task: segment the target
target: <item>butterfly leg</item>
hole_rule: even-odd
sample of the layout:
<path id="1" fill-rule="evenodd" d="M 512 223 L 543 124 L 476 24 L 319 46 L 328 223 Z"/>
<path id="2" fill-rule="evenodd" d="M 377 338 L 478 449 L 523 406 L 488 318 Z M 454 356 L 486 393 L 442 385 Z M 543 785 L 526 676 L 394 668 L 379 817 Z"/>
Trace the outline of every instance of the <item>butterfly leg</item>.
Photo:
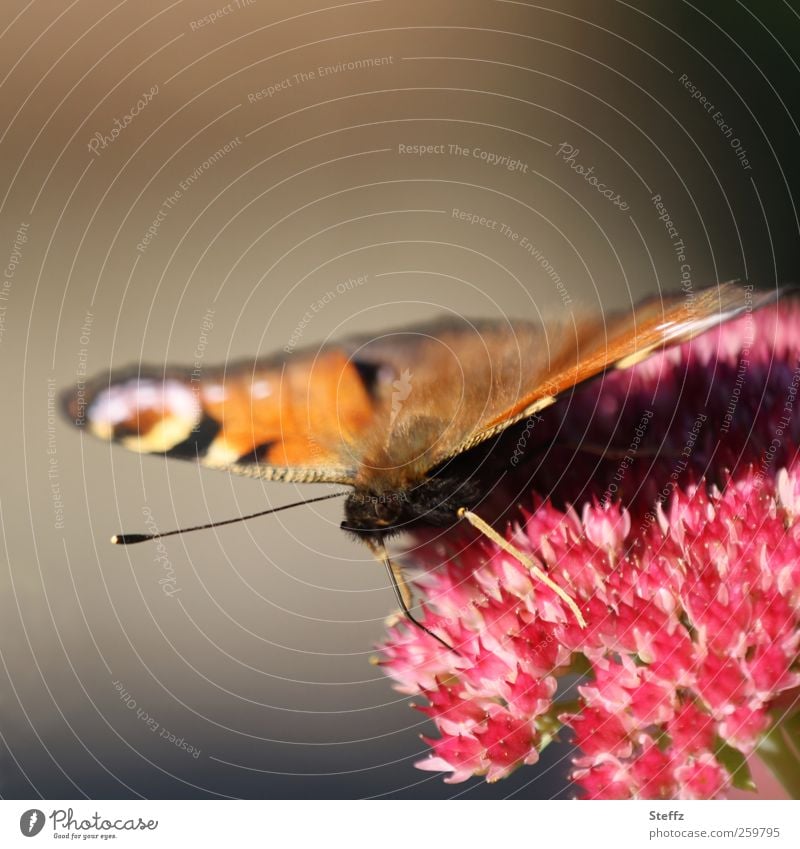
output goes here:
<path id="1" fill-rule="evenodd" d="M 374 557 L 385 566 L 399 605 L 404 615 L 412 624 L 432 637 L 450 651 L 459 655 L 458 651 L 416 619 L 411 610 L 413 602 L 412 596 L 407 584 L 401 567 L 390 560 L 385 544 L 382 540 L 375 540 L 367 539 L 366 542 Z"/>
<path id="2" fill-rule="evenodd" d="M 514 546 L 499 534 L 487 523 L 476 514 L 464 508 L 459 508 L 458 513 L 459 518 L 464 518 L 474 527 L 486 536 L 499 547 L 521 562 L 536 578 L 547 586 L 562 599 L 572 612 L 581 627 L 586 628 L 586 622 L 576 602 L 540 568 L 536 564 L 529 556 Z"/>

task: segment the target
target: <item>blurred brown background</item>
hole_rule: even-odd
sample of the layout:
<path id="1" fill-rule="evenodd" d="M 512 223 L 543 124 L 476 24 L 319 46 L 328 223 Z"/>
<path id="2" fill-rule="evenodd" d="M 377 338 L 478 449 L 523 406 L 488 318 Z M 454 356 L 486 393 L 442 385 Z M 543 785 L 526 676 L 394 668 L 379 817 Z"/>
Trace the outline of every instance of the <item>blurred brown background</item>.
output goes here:
<path id="1" fill-rule="evenodd" d="M 684 243 L 693 286 L 744 275 L 767 286 L 798 277 L 797 162 L 800 19 L 797 3 L 524 2 L 363 0 L 348 3 L 193 0 L 176 3 L 6 0 L 0 22 L 2 254 L 0 358 L 3 379 L 0 604 L 0 793 L 6 797 L 339 796 L 564 796 L 570 749 L 553 745 L 539 763 L 492 787 L 478 781 L 453 787 L 411 765 L 426 750 L 418 735 L 432 730 L 368 661 L 395 602 L 381 570 L 337 529 L 342 505 L 336 501 L 237 526 L 165 541 L 166 560 L 152 547 L 112 549 L 109 534 L 144 529 L 146 509 L 161 529 L 227 517 L 325 491 L 239 479 L 110 448 L 69 428 L 58 416 L 53 395 L 82 376 L 135 362 L 192 362 L 199 346 L 206 364 L 269 353 L 288 344 L 312 304 L 352 277 L 367 281 L 334 296 L 300 330 L 299 345 L 419 321 L 447 311 L 474 316 L 553 316 L 582 302 L 599 311 L 623 307 L 642 294 L 681 289 L 680 264 L 652 198 L 659 194 Z M 570 166 L 588 167 L 618 198 L 614 204 Z"/>

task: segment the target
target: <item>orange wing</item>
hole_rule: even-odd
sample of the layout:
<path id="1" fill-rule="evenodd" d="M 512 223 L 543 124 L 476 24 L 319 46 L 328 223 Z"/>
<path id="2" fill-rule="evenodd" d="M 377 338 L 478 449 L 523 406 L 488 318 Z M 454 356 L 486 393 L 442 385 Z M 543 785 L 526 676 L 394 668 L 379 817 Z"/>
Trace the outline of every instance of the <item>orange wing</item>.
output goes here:
<path id="1" fill-rule="evenodd" d="M 630 365 L 663 346 L 681 342 L 749 308 L 757 308 L 775 297 L 732 282 L 697 292 L 693 298 L 678 296 L 641 303 L 632 313 L 546 322 L 448 320 L 272 358 L 195 373 L 188 369 L 130 369 L 93 382 L 64 399 L 67 415 L 78 425 L 133 450 L 196 460 L 204 465 L 269 480 L 336 482 L 399 490 L 423 478 L 430 469 L 552 403 L 557 395 L 611 367 Z"/>
<path id="2" fill-rule="evenodd" d="M 349 455 L 344 446 L 352 444 L 373 419 L 374 410 L 365 379 L 341 349 L 329 349 L 314 357 L 300 357 L 292 361 L 243 362 L 201 373 L 181 368 L 131 368 L 96 380 L 62 398 L 66 415 L 77 425 L 138 453 L 159 453 L 250 476 L 276 480 L 352 482 L 358 458 Z"/>

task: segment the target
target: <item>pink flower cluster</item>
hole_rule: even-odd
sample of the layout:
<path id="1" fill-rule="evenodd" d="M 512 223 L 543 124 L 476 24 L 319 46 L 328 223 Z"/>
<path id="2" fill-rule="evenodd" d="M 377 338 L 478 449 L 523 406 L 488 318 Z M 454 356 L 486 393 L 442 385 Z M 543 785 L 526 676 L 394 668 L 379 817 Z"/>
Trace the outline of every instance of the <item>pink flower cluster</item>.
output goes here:
<path id="1" fill-rule="evenodd" d="M 535 763 L 542 748 L 567 726 L 578 750 L 572 777 L 584 795 L 593 798 L 714 798 L 746 783 L 747 761 L 764 733 L 792 701 L 800 684 L 800 468 L 795 449 L 800 411 L 793 411 L 800 380 L 796 354 L 782 341 L 797 333 L 798 311 L 793 305 L 750 317 L 756 337 L 747 353 L 749 378 L 722 387 L 713 375 L 723 371 L 734 381 L 742 355 L 742 320 L 582 392 L 571 404 L 617 406 L 623 380 L 629 401 L 647 394 L 652 405 L 671 403 L 674 413 L 666 423 L 654 415 L 647 436 L 662 448 L 655 460 L 642 438 L 625 470 L 625 493 L 602 499 L 624 455 L 616 451 L 599 482 L 595 456 L 584 470 L 594 488 L 581 504 L 565 487 L 534 499 L 507 530 L 506 539 L 529 556 L 577 601 L 588 624 L 583 630 L 561 599 L 511 556 L 487 540 L 458 531 L 444 541 L 456 555 L 443 566 L 423 571 L 416 586 L 424 595 L 424 624 L 458 650 L 450 653 L 429 636 L 403 622 L 390 629 L 382 664 L 402 692 L 423 695 L 428 703 L 418 708 L 432 719 L 439 733 L 419 768 L 450 773 L 446 780 L 455 783 L 479 774 L 494 782 L 522 765 Z M 420 546 L 423 566 L 441 562 L 441 543 Z M 708 385 L 703 395 L 673 392 L 677 379 Z M 565 703 L 559 695 L 578 676 L 578 698 Z M 635 425 L 642 416 L 635 411 L 619 415 Z M 714 434 L 724 464 L 714 460 Z M 588 429 L 609 427 L 607 415 Z"/>

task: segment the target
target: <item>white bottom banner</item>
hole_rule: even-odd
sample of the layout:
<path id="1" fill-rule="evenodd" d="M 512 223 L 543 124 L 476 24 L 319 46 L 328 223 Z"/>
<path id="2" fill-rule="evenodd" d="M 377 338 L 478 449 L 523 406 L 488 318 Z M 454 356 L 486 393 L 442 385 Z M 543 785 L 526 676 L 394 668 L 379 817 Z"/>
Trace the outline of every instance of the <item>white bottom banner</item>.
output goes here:
<path id="1" fill-rule="evenodd" d="M 522 846 L 612 847 L 619 849 L 648 846 L 800 847 L 800 802 L 762 801 L 655 802 L 643 801 L 608 802 L 511 800 L 474 802 L 420 801 L 226 801 L 218 800 L 90 801 L 4 801 L 0 801 L 0 846 L 33 846 L 37 843 L 93 841 L 122 846 L 174 847 L 220 845 L 227 847 L 277 845 L 370 847 L 407 849 L 412 842 L 430 845 L 443 838 L 451 846 L 494 847 L 502 837 Z"/>

